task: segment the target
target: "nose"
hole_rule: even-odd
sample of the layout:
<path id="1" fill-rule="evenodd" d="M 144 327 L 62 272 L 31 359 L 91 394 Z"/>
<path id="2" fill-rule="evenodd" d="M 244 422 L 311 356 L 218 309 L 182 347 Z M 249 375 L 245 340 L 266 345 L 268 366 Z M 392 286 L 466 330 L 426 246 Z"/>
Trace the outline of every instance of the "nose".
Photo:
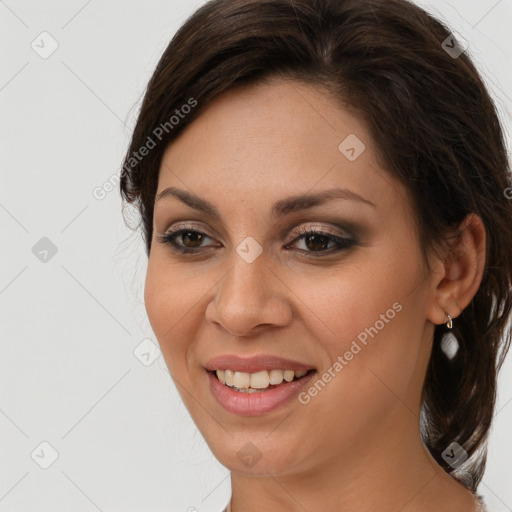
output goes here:
<path id="1" fill-rule="evenodd" d="M 290 291 L 279 276 L 276 270 L 269 267 L 263 253 L 254 261 L 249 264 L 235 253 L 232 267 L 218 284 L 215 296 L 208 305 L 206 311 L 206 320 L 219 326 L 234 336 L 241 337 L 248 337 L 265 327 L 269 328 L 286 326 L 292 318 L 292 313 L 289 298 Z"/>

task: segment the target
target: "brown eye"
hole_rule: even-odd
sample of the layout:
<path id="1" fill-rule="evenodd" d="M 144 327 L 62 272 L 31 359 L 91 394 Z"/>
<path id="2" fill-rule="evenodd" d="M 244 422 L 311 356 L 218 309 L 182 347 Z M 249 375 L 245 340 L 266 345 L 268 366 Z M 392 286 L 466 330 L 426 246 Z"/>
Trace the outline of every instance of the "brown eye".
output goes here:
<path id="1" fill-rule="evenodd" d="M 329 243 L 329 237 L 324 235 L 318 234 L 312 234 L 305 237 L 305 244 L 307 248 L 314 251 L 319 250 L 326 250 Z"/>
<path id="2" fill-rule="evenodd" d="M 188 231 L 180 233 L 181 239 L 184 244 L 185 247 L 199 247 L 204 237 L 201 233 L 194 231 Z"/>
<path id="3" fill-rule="evenodd" d="M 212 239 L 207 235 L 199 231 L 185 228 L 173 232 L 169 232 L 162 235 L 157 235 L 157 239 L 162 243 L 170 246 L 174 251 L 186 253 L 198 252 L 203 249 L 210 248 L 210 246 L 204 246 L 202 245 L 205 239 Z"/>
<path id="4" fill-rule="evenodd" d="M 358 243 L 355 239 L 342 237 L 331 233 L 302 228 L 298 230 L 299 235 L 287 246 L 294 245 L 300 252 L 306 255 L 316 256 L 329 255 L 341 251 L 349 249 Z M 169 246 L 172 250 L 181 253 L 197 254 L 204 253 L 213 249 L 213 245 L 204 245 L 205 239 L 213 239 L 209 236 L 201 231 L 184 228 L 175 231 L 166 233 L 162 235 L 156 235 L 156 238 L 162 243 Z M 299 241 L 303 247 L 297 248 Z"/>
<path id="5" fill-rule="evenodd" d="M 332 254 L 336 252 L 348 249 L 357 244 L 356 240 L 349 237 L 344 237 L 323 231 L 306 227 L 302 227 L 297 230 L 296 234 L 300 234 L 289 245 L 294 245 L 302 253 L 313 256 L 319 256 Z"/>

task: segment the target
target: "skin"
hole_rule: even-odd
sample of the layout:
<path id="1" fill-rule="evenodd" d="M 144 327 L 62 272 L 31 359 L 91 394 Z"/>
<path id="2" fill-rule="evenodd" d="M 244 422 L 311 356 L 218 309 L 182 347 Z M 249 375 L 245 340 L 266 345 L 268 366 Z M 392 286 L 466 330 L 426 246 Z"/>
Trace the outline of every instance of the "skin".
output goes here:
<path id="1" fill-rule="evenodd" d="M 433 272 L 428 272 L 422 259 L 407 190 L 379 165 L 375 146 L 362 122 L 320 88 L 289 80 L 274 80 L 229 91 L 218 97 L 167 149 L 162 160 L 157 194 L 171 186 L 189 191 L 215 204 L 221 215 L 220 221 L 194 209 L 172 196 L 155 200 L 154 231 L 145 284 L 146 311 L 170 373 L 192 417 L 215 456 L 231 471 L 232 512 L 270 510 L 309 511 L 452 512 L 477 510 L 474 496 L 439 467 L 422 443 L 419 430 L 420 395 L 432 345 L 434 326 L 447 322 L 446 311 L 455 321 L 479 288 L 485 261 L 485 232 L 479 217 L 470 215 L 461 226 L 463 233 L 458 246 L 430 260 Z M 347 351 L 359 333 L 371 326 L 397 302 L 403 307 L 306 406 L 294 400 L 274 411 L 258 416 L 243 417 L 227 412 L 212 396 L 203 365 L 213 357 L 227 352 L 244 355 L 266 353 L 296 359 L 317 369 L 320 375 Z M 337 199 L 275 219 L 270 215 L 273 203 L 291 195 L 324 190 L 340 186 L 355 192 L 376 206 L 349 199 Z M 176 242 L 199 251 L 198 255 L 181 255 L 156 238 L 172 229 L 190 225 L 207 236 L 201 240 L 178 236 Z M 329 255 L 313 257 L 337 245 L 329 239 L 312 241 L 295 230 L 301 225 L 344 237 L 356 236 L 356 245 Z M 337 148 L 349 134 L 356 134 L 367 148 L 352 162 Z M 236 247 L 250 235 L 264 250 L 251 264 L 238 255 Z M 236 454 L 248 442 L 262 455 L 257 463 L 248 468 Z"/>

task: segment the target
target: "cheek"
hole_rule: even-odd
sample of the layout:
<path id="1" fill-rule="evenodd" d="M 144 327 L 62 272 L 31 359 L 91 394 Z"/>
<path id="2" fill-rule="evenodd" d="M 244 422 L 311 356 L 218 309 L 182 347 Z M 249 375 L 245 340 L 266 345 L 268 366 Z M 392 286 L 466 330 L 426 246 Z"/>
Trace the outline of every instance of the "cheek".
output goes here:
<path id="1" fill-rule="evenodd" d="M 169 306 L 167 302 L 173 298 L 168 296 L 171 290 L 161 278 L 161 274 L 157 269 L 157 267 L 150 258 L 145 280 L 144 299 L 146 312 L 153 331 L 159 340 L 164 332 L 168 329 L 171 324 L 172 319 L 168 317 Z"/>
<path id="2" fill-rule="evenodd" d="M 378 405 L 379 401 L 396 393 L 402 395 L 406 393 L 414 373 L 421 341 L 421 323 L 413 320 L 421 315 L 422 301 L 419 288 L 411 294 L 418 281 L 420 270 L 416 265 L 390 257 L 385 259 L 385 251 L 380 251 L 380 257 L 370 258 L 362 265 L 348 265 L 333 272 L 328 278 L 317 281 L 306 278 L 300 279 L 300 288 L 305 306 L 304 313 L 309 319 L 309 329 L 327 359 L 325 369 L 330 371 L 325 380 L 329 382 L 322 390 L 328 387 L 338 400 L 356 407 L 363 399 Z"/>
<path id="3" fill-rule="evenodd" d="M 296 306 L 302 308 L 313 337 L 322 343 L 331 355 L 343 354 L 350 346 L 352 340 L 366 328 L 379 321 L 379 315 L 391 309 L 389 316 L 394 317 L 393 305 L 402 294 L 400 290 L 402 284 L 396 277 L 387 262 L 377 258 L 366 257 L 364 263 L 358 260 L 357 264 L 346 261 L 342 264 L 331 269 L 327 272 L 316 269 L 292 280 L 294 293 L 299 297 Z"/>
<path id="4" fill-rule="evenodd" d="M 172 362 L 177 362 L 183 360 L 181 353 L 187 349 L 187 342 L 190 338 L 187 334 L 187 323 L 193 310 L 194 298 L 187 291 L 187 287 L 182 287 L 174 280 L 172 271 L 163 271 L 163 267 L 150 259 L 146 276 L 144 292 L 144 299 L 147 315 L 152 329 L 156 337 L 165 360 L 171 373 Z"/>

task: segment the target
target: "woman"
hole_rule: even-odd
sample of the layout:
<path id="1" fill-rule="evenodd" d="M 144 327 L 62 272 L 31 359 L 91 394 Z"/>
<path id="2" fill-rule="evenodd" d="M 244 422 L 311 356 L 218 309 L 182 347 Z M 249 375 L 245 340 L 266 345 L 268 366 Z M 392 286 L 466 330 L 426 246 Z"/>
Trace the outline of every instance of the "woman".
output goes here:
<path id="1" fill-rule="evenodd" d="M 485 510 L 476 490 L 485 469 L 485 444 L 493 415 L 497 374 L 510 344 L 512 252 L 512 204 L 506 196 L 508 166 L 503 134 L 494 105 L 470 59 L 447 27 L 410 2 L 395 0 L 214 0 L 201 7 L 179 30 L 164 53 L 148 86 L 123 168 L 121 190 L 124 199 L 139 208 L 148 260 L 145 291 L 146 310 L 169 370 L 192 417 L 215 456 L 231 471 L 232 498 L 225 510 L 249 512 L 264 510 L 445 512 Z"/>

